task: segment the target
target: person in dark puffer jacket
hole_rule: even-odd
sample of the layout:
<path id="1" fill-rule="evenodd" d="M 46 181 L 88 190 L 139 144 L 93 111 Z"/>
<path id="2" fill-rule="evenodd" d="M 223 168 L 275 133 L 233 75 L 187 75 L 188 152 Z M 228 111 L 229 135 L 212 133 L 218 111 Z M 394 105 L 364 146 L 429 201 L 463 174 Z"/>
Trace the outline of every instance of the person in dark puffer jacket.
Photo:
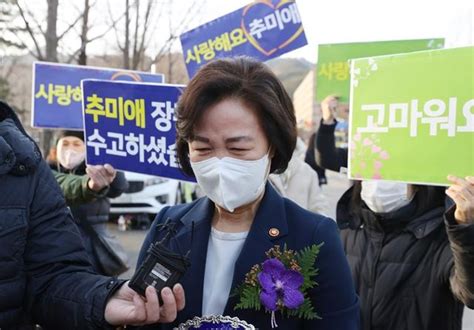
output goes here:
<path id="1" fill-rule="evenodd" d="M 0 102 L 0 329 L 32 329 L 37 322 L 45 329 L 114 329 L 112 325 L 129 324 L 146 324 L 159 322 L 170 322 L 176 318 L 176 309 L 182 309 L 184 304 L 184 293 L 180 287 L 175 288 L 174 294 L 164 295 L 164 305 L 160 310 L 156 291 L 148 290 L 146 303 L 123 281 L 95 274 L 90 264 L 78 230 L 73 221 L 60 190 L 48 166 L 42 159 L 38 148 L 34 142 L 26 133 L 12 109 L 6 103 Z"/>
<path id="2" fill-rule="evenodd" d="M 361 300 L 361 324 L 363 330 L 461 330 L 464 305 L 470 308 L 474 308 L 474 199 L 474 177 L 468 177 L 463 179 L 451 177 L 452 186 L 447 190 L 443 187 L 412 185 L 397 182 L 379 181 L 357 181 L 340 199 L 337 210 L 337 219 L 345 252 L 350 266 L 356 290 Z M 456 202 L 446 211 L 445 205 L 446 193 Z"/>
<path id="3" fill-rule="evenodd" d="M 455 178 L 452 186 L 445 192 L 445 188 L 431 186 L 413 185 L 391 182 L 356 182 L 338 201 L 337 218 L 345 251 L 353 276 L 355 286 L 361 301 L 361 316 L 362 330 L 394 330 L 413 329 L 460 330 L 462 326 L 462 317 L 464 306 L 474 308 L 474 216 L 474 178 Z M 323 116 L 316 140 L 318 161 L 320 165 L 330 170 L 339 171 L 341 167 L 347 167 L 348 159 L 347 149 L 337 148 L 334 135 L 337 122 L 334 117 L 334 110 L 337 106 L 337 98 L 329 96 L 321 104 Z M 462 189 L 469 197 L 454 196 Z M 446 198 L 446 194 L 457 201 L 453 206 L 451 200 Z M 471 208 L 470 214 L 459 211 Z M 396 193 L 400 188 L 404 189 L 404 194 Z"/>

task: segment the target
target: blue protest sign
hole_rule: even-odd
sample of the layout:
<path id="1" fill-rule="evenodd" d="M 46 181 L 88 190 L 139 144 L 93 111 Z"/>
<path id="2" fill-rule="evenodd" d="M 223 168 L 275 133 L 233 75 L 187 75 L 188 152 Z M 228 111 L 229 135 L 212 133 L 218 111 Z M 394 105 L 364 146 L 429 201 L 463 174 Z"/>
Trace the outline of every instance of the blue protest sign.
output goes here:
<path id="1" fill-rule="evenodd" d="M 61 128 L 81 130 L 83 128 L 82 109 L 82 100 L 80 83 L 82 79 L 94 79 L 117 80 L 160 83 L 164 82 L 164 76 L 161 74 L 153 74 L 135 71 L 115 69 L 71 65 L 43 62 L 34 62 L 33 67 L 32 115 L 32 126 L 43 128 Z"/>
<path id="2" fill-rule="evenodd" d="M 175 110 L 177 101 L 183 90 L 183 85 L 152 84 L 142 83 L 118 82 L 101 80 L 83 80 L 82 83 L 87 164 L 95 165 L 109 163 L 117 169 L 188 181 L 195 180 L 183 174 L 179 168 L 176 156 L 176 147 Z"/>
<path id="3" fill-rule="evenodd" d="M 188 73 L 191 78 L 201 66 L 215 58 L 230 57 L 241 55 L 247 55 L 263 61 L 276 57 L 307 44 L 300 16 L 295 2 L 286 0 L 269 0 L 267 1 L 256 1 L 240 9 L 205 24 L 185 33 L 180 37 Z"/>

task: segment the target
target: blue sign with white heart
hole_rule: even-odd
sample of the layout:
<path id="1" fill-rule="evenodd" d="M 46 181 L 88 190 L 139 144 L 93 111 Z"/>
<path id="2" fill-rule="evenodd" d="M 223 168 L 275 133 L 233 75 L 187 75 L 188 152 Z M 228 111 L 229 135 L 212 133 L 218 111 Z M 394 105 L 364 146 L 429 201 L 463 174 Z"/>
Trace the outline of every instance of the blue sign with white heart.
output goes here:
<path id="1" fill-rule="evenodd" d="M 307 42 L 299 13 L 295 2 L 286 0 L 274 0 L 270 1 L 256 1 L 236 11 L 205 24 L 185 33 L 180 37 L 188 73 L 191 78 L 200 67 L 215 58 L 230 57 L 241 55 L 246 55 L 263 61 L 277 57 L 283 54 L 306 45 Z"/>

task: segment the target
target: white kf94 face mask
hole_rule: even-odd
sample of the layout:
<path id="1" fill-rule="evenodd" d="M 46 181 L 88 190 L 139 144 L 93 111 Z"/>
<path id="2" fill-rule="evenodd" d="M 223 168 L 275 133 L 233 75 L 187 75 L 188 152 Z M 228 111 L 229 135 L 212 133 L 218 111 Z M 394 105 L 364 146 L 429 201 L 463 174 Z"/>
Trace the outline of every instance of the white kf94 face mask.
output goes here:
<path id="1" fill-rule="evenodd" d="M 237 208 L 252 202 L 256 200 L 264 190 L 269 171 L 269 162 L 268 153 L 259 160 L 242 160 L 229 157 L 225 157 L 221 159 L 214 157 L 198 162 L 191 162 L 191 166 L 193 170 L 198 183 L 203 191 L 214 203 L 227 210 L 232 212 Z"/>
<path id="2" fill-rule="evenodd" d="M 57 157 L 60 164 L 65 168 L 70 170 L 75 168 L 85 160 L 85 152 L 80 152 L 75 150 L 69 149 L 65 149 L 67 150 L 62 150 L 58 155 Z"/>
<path id="3" fill-rule="evenodd" d="M 386 213 L 395 211 L 409 204 L 413 198 L 414 194 L 408 198 L 408 185 L 404 183 L 385 181 L 362 181 L 361 198 L 372 211 L 376 213 Z"/>

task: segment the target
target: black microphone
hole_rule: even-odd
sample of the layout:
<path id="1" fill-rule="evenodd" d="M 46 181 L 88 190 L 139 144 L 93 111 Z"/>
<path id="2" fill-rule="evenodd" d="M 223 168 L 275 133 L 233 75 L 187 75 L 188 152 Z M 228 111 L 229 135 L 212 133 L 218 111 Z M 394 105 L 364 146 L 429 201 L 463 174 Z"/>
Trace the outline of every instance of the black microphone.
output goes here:
<path id="1" fill-rule="evenodd" d="M 168 287 L 172 288 L 180 279 L 188 269 L 191 263 L 189 258 L 190 250 L 184 255 L 180 251 L 177 253 L 170 250 L 167 246 L 171 239 L 174 239 L 176 234 L 175 225 L 168 218 L 164 224 L 160 226 L 162 230 L 168 230 L 163 238 L 158 242 L 152 243 L 147 251 L 147 255 L 137 271 L 130 280 L 129 287 L 141 295 L 145 297 L 145 291 L 147 286 L 152 286 L 157 290 L 158 296 L 161 304 L 163 304 L 160 293 L 164 287 Z M 191 247 L 194 234 L 194 221 L 192 224 L 192 230 Z M 178 242 L 178 250 L 180 250 Z"/>

